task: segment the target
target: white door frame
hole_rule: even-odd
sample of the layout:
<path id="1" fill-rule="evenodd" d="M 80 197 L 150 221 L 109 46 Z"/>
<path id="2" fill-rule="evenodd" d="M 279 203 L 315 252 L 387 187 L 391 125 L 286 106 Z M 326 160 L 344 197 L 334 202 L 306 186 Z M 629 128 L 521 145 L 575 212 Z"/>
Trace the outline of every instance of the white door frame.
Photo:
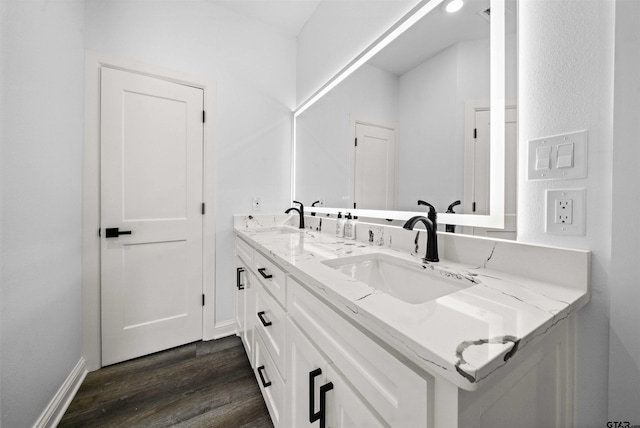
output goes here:
<path id="1" fill-rule="evenodd" d="M 397 206 L 398 184 L 398 143 L 398 138 L 395 124 L 377 120 L 371 120 L 360 115 L 351 114 L 349 121 L 349 138 L 348 142 L 349 146 L 349 195 L 348 208 L 352 209 L 355 197 L 355 180 L 354 176 L 355 166 L 355 149 L 356 127 L 358 124 L 378 127 L 393 130 L 395 135 L 394 146 L 394 195 L 393 206 Z"/>
<path id="2" fill-rule="evenodd" d="M 100 224 L 100 70 L 104 67 L 108 67 L 158 78 L 202 89 L 206 114 L 204 127 L 203 180 L 203 193 L 206 209 L 203 220 L 203 292 L 205 296 L 205 305 L 203 309 L 203 341 L 215 338 L 215 175 L 215 146 L 214 135 L 216 112 L 215 108 L 216 88 L 215 83 L 174 71 L 102 55 L 86 51 L 85 60 L 85 97 L 83 179 L 82 272 L 82 350 L 88 372 L 101 368 L 100 239 L 98 235 Z"/>

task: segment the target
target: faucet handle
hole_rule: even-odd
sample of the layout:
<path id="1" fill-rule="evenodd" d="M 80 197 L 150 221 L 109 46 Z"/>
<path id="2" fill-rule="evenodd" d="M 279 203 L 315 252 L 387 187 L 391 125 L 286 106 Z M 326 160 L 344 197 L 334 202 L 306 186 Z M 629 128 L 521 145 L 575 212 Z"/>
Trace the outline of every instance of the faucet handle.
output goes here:
<path id="1" fill-rule="evenodd" d="M 417 203 L 419 205 L 421 205 L 428 206 L 430 210 L 436 211 L 434 206 L 431 204 L 427 202 L 422 200 L 418 200 Z"/>
<path id="2" fill-rule="evenodd" d="M 461 202 L 460 200 L 456 200 L 448 206 L 446 213 L 454 213 L 453 208 L 456 206 L 461 204 Z"/>
<path id="3" fill-rule="evenodd" d="M 418 200 L 418 205 L 424 205 L 429 207 L 428 218 L 434 223 L 434 227 L 437 227 L 437 212 L 434 206 L 431 204 L 427 202 L 422 200 Z"/>

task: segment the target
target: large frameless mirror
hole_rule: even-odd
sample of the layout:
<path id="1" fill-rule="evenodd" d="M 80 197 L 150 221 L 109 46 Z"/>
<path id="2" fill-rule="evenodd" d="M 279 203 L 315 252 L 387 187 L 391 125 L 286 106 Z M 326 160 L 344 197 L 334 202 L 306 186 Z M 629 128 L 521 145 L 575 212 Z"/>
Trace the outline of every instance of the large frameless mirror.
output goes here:
<path id="1" fill-rule="evenodd" d="M 474 233 L 474 229 L 506 229 L 502 237 L 515 237 L 516 148 L 517 144 L 516 75 L 516 0 L 465 0 L 462 8 L 454 13 L 446 12 L 443 0 L 424 1 L 359 56 L 294 112 L 294 181 L 293 196 L 309 205 L 315 201 L 318 213 L 350 212 L 355 215 L 375 219 L 405 220 L 414 215 L 424 215 L 427 207 L 417 205 L 419 200 L 431 204 L 438 212 L 438 222 L 449 225 L 448 231 Z"/>

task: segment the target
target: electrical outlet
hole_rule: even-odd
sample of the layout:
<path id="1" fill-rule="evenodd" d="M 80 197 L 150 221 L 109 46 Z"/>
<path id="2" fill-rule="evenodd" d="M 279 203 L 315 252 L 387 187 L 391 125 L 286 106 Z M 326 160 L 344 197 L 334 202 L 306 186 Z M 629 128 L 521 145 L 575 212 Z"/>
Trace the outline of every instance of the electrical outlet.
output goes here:
<path id="1" fill-rule="evenodd" d="M 261 210 L 262 208 L 261 196 L 254 196 L 253 199 L 252 205 L 252 209 L 255 211 Z"/>
<path id="2" fill-rule="evenodd" d="M 558 199 L 554 201 L 555 209 L 555 224 L 565 224 L 569 225 L 573 223 L 573 199 Z"/>
<path id="3" fill-rule="evenodd" d="M 546 189 L 546 214 L 545 233 L 571 235 L 584 235 L 586 222 L 585 217 L 585 189 Z"/>

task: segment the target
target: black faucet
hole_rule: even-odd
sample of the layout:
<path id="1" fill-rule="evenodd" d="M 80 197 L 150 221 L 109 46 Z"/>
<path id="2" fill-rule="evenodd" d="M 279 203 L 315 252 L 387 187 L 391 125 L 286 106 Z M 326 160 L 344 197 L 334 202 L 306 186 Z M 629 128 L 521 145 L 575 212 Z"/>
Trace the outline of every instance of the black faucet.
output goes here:
<path id="1" fill-rule="evenodd" d="M 304 205 L 300 202 L 294 200 L 293 203 L 298 205 L 299 203 L 300 207 L 299 209 L 294 207 L 292 207 L 286 210 L 285 213 L 289 213 L 290 211 L 295 210 L 299 215 L 299 229 L 305 229 L 304 218 Z"/>
<path id="2" fill-rule="evenodd" d="M 436 229 L 434 223 L 429 219 L 423 216 L 415 216 L 406 221 L 403 228 L 409 230 L 413 230 L 416 223 L 420 222 L 424 223 L 427 230 L 427 243 L 426 254 L 422 261 L 427 262 L 439 262 L 438 252 L 437 239 Z"/>
<path id="3" fill-rule="evenodd" d="M 419 205 L 424 205 L 429 207 L 429 211 L 427 217 L 433 224 L 434 230 L 437 230 L 437 213 L 434 207 L 434 206 L 429 203 L 422 200 L 418 200 L 417 203 Z"/>
<path id="4" fill-rule="evenodd" d="M 461 200 L 456 200 L 458 201 L 455 201 L 449 205 L 445 213 L 449 213 L 454 214 L 453 208 L 456 206 L 461 204 Z M 446 227 L 446 232 L 455 233 L 455 229 L 456 227 L 455 225 L 447 224 Z"/>
<path id="5" fill-rule="evenodd" d="M 313 207 L 315 207 L 316 204 L 321 202 L 318 200 L 314 202 L 310 205 Z M 313 212 L 312 211 L 311 216 L 316 216 L 316 214 L 317 213 Z"/>

